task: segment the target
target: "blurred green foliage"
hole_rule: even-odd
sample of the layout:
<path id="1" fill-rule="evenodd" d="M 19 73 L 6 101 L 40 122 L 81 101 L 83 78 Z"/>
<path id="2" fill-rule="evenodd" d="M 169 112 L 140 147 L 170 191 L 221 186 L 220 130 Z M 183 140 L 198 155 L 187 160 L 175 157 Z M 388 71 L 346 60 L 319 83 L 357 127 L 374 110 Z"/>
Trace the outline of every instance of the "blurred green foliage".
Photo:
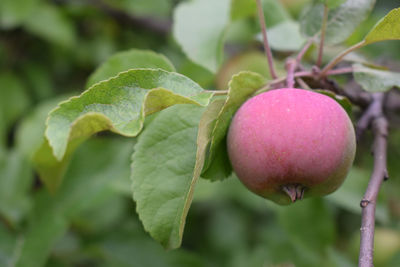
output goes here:
<path id="1" fill-rule="evenodd" d="M 100 134 L 80 147 L 66 170 L 65 184 L 56 195 L 49 194 L 33 170 L 33 154 L 42 141 L 46 114 L 60 101 L 83 90 L 91 73 L 114 53 L 135 48 L 155 51 L 168 57 L 179 72 L 191 78 L 205 88 L 214 89 L 220 79 L 225 87 L 227 78 L 219 76 L 192 62 L 184 55 L 167 29 L 174 8 L 181 0 L 121 0 L 117 1 L 39 0 L 0 0 L 0 266 L 61 266 L 227 266 L 231 267 L 274 266 L 356 266 L 357 255 L 352 246 L 352 236 L 357 235 L 360 223 L 360 211 L 358 203 L 366 186 L 371 168 L 369 149 L 372 137 L 368 136 L 358 146 L 356 165 L 342 188 L 327 198 L 305 200 L 288 207 L 279 207 L 250 193 L 235 178 L 213 183 L 202 179 L 196 187 L 194 202 L 189 212 L 181 249 L 167 252 L 145 232 L 136 214 L 130 191 L 130 159 L 136 139 L 122 138 L 108 133 Z M 391 132 L 389 155 L 390 180 L 382 186 L 377 213 L 377 225 L 383 229 L 390 229 L 394 235 L 400 235 L 400 170 L 398 162 L 400 151 L 400 128 L 394 121 Z M 258 68 L 261 63 L 254 66 L 232 66 L 233 55 L 259 50 L 253 38 L 258 28 L 248 9 L 242 12 L 236 11 L 235 16 L 241 18 L 228 30 L 224 61 L 233 69 Z M 373 25 L 392 8 L 398 7 L 398 0 L 378 1 L 372 14 L 345 43 L 351 45 L 361 40 Z M 373 61 L 380 63 L 400 59 L 400 42 L 384 42 L 363 48 L 362 52 Z M 305 1 L 284 0 L 287 11 L 272 12 L 266 23 L 273 24 L 277 15 L 298 17 Z M 400 266 L 400 246 L 384 260 L 381 255 L 376 266 Z M 287 54 L 277 52 L 278 58 Z M 265 1 L 267 7 L 271 1 Z"/>

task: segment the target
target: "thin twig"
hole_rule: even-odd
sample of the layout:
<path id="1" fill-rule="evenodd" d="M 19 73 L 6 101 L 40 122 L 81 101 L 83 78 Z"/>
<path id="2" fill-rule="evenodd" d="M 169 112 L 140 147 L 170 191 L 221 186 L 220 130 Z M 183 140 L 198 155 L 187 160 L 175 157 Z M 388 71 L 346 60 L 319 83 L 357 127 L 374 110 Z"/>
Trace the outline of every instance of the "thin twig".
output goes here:
<path id="1" fill-rule="evenodd" d="M 294 84 L 295 72 L 301 65 L 301 61 L 304 55 L 308 50 L 314 41 L 314 38 L 310 38 L 307 42 L 299 52 L 295 59 L 289 58 L 286 63 L 287 75 L 286 79 L 287 87 L 289 88 L 293 88 Z"/>
<path id="2" fill-rule="evenodd" d="M 281 78 L 277 78 L 271 81 L 260 89 L 260 91 L 263 91 L 273 87 L 278 84 L 279 84 L 286 81 L 284 80 L 287 80 L 287 77 L 279 77 Z M 337 69 L 333 70 L 327 72 L 327 76 L 334 75 L 338 75 L 342 74 L 351 73 L 352 71 L 352 69 L 346 67 L 346 68 Z M 297 71 L 299 72 L 295 72 L 293 75 L 294 78 L 303 77 L 315 77 L 315 73 L 311 71 Z"/>
<path id="3" fill-rule="evenodd" d="M 324 6 L 323 20 L 322 22 L 321 33 L 319 49 L 318 57 L 317 59 L 316 66 L 320 67 L 322 62 L 325 37 L 326 32 L 327 24 L 329 9 L 326 3 Z"/>
<path id="4" fill-rule="evenodd" d="M 302 88 L 308 90 L 312 90 L 312 88 L 308 86 L 306 82 L 302 79 L 299 77 L 298 78 L 297 76 L 296 81 L 300 86 Z"/>
<path id="5" fill-rule="evenodd" d="M 267 35 L 267 33 L 265 21 L 262 4 L 261 5 L 261 0 L 256 0 L 257 4 L 258 13 L 261 30 L 263 36 L 263 40 L 264 48 L 268 61 L 270 74 L 273 79 L 276 79 L 277 77 L 273 60 L 272 52 L 269 45 Z"/>
<path id="6" fill-rule="evenodd" d="M 297 56 L 296 55 L 296 59 L 297 63 L 300 63 L 305 54 L 308 50 L 315 40 L 314 36 L 313 38 L 310 38 L 299 52 Z"/>
<path id="7" fill-rule="evenodd" d="M 362 208 L 362 224 L 360 230 L 361 235 L 360 242 L 359 267 L 373 267 L 374 230 L 375 226 L 375 216 L 376 202 L 380 187 L 383 181 L 388 178 L 387 165 L 387 146 L 388 122 L 383 112 L 384 101 L 385 95 L 382 93 L 375 93 L 372 95 L 373 101 L 370 107 L 367 111 L 372 118 L 371 122 L 374 135 L 373 153 L 374 157 L 374 165 L 372 174 L 365 194 L 360 204 Z"/>
<path id="8" fill-rule="evenodd" d="M 381 103 L 378 101 L 373 100 L 372 102 L 364 112 L 360 118 L 358 120 L 356 124 L 356 132 L 357 140 L 359 140 L 363 134 L 368 128 L 376 115 L 377 110 L 381 109 L 380 108 Z"/>
<path id="9" fill-rule="evenodd" d="M 330 63 L 325 66 L 322 70 L 320 74 L 320 77 L 322 77 L 326 76 L 328 71 L 329 71 L 341 61 L 345 56 L 353 51 L 362 47 L 365 45 L 365 41 L 362 41 L 345 50 L 338 55 L 333 59 L 332 59 Z"/>

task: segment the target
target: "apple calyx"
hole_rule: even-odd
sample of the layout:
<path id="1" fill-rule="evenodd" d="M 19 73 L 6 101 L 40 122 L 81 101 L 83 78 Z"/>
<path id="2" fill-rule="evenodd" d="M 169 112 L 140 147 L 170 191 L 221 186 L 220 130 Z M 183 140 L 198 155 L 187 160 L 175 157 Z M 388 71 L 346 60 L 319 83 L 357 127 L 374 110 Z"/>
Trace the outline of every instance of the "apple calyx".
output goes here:
<path id="1" fill-rule="evenodd" d="M 299 184 L 292 184 L 290 185 L 286 185 L 282 187 L 282 191 L 286 193 L 289 197 L 292 203 L 296 202 L 296 200 L 302 200 L 306 189 L 305 187 Z"/>

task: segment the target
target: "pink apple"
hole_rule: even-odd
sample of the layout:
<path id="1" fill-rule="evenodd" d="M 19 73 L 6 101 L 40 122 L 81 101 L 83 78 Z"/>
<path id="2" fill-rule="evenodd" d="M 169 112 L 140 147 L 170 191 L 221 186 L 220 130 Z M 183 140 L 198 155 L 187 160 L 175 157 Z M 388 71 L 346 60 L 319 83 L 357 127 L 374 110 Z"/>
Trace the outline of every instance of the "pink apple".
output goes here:
<path id="1" fill-rule="evenodd" d="M 343 182 L 354 160 L 356 145 L 355 135 L 353 125 L 345 110 L 332 98 L 315 92 L 290 88 L 284 88 L 266 92 L 253 97 L 246 101 L 235 114 L 230 126 L 227 139 L 229 157 L 235 172 L 244 185 L 256 194 L 274 201 L 280 204 L 288 204 L 304 197 L 326 195 L 336 190 Z"/>

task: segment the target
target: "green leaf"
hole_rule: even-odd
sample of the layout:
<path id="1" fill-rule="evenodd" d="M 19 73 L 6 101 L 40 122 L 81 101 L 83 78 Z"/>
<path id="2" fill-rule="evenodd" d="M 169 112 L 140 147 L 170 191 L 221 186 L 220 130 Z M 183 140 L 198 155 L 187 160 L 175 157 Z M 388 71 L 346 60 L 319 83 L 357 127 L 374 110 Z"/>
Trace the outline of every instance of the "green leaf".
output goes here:
<path id="1" fill-rule="evenodd" d="M 257 8 L 256 1 L 240 0 L 232 0 L 231 3 L 231 12 L 230 10 L 232 20 L 236 20 L 241 19 L 255 15 L 257 11 Z"/>
<path id="2" fill-rule="evenodd" d="M 21 248 L 17 253 L 16 263 L 15 266 L 20 267 L 30 266 L 31 267 L 40 267 L 44 265 L 50 254 L 56 242 L 65 234 L 72 219 L 81 213 L 91 209 L 99 203 L 103 203 L 105 199 L 116 195 L 114 185 L 117 181 L 124 180 L 129 180 L 129 156 L 132 151 L 132 141 L 127 139 L 123 140 L 119 139 L 102 138 L 100 139 L 93 139 L 83 145 L 74 156 L 66 174 L 66 180 L 65 184 L 55 196 L 50 195 L 46 190 L 40 190 L 35 195 L 34 207 L 28 220 L 28 228 L 23 232 Z"/>
<path id="3" fill-rule="evenodd" d="M 213 136 L 213 131 L 217 120 L 221 111 L 225 104 L 226 99 L 215 99 L 207 108 L 202 117 L 200 121 L 199 128 L 197 143 L 198 147 L 197 153 L 196 166 L 199 168 L 195 170 L 200 172 L 199 177 L 201 173 L 204 166 L 205 161 L 208 156 L 209 150 Z M 217 156 L 214 160 L 214 164 L 212 164 L 212 169 L 202 175 L 203 178 L 209 176 L 226 177 L 231 173 L 232 169 L 230 165 L 229 161 L 226 161 L 227 157 L 227 152 L 224 146 L 225 151 L 216 151 Z M 197 166 L 198 161 L 201 160 L 201 164 Z"/>
<path id="4" fill-rule="evenodd" d="M 362 86 L 364 90 L 371 92 L 384 92 L 389 90 L 394 87 L 400 88 L 400 73 L 396 72 L 387 71 L 370 68 L 359 64 L 354 64 L 353 69 L 354 77 L 357 83 L 358 83 Z"/>
<path id="5" fill-rule="evenodd" d="M 21 81 L 15 74 L 8 72 L 4 72 L 0 74 L 0 108 L 3 119 L 2 123 L 5 130 L 20 117 L 30 104 L 30 101 L 27 93 L 26 93 L 24 85 Z"/>
<path id="6" fill-rule="evenodd" d="M 15 227 L 24 217 L 30 209 L 30 204 L 29 190 L 30 190 L 33 178 L 32 171 L 27 162 L 17 151 L 11 151 L 9 152 L 0 154 L 0 216 L 4 217 L 9 223 Z"/>
<path id="7" fill-rule="evenodd" d="M 256 73 L 250 72 L 241 72 L 234 76 L 229 84 L 229 90 L 227 99 L 216 120 L 211 139 L 210 146 L 204 167 L 202 177 L 213 180 L 217 180 L 226 178 L 231 174 L 231 169 L 228 157 L 226 151 L 226 136 L 232 117 L 237 110 L 248 98 L 265 84 L 265 78 Z M 218 176 L 214 176 L 217 172 L 205 173 L 209 168 L 214 169 L 219 169 L 222 167 L 226 168 L 225 169 L 224 175 L 220 176 L 221 172 L 218 173 Z"/>
<path id="8" fill-rule="evenodd" d="M 38 173 L 42 180 L 53 193 L 58 187 L 61 182 L 71 155 L 72 150 L 71 147 L 64 157 L 62 161 L 58 161 L 53 155 L 51 148 L 48 143 L 48 142 L 44 137 L 45 128 L 46 128 L 45 122 L 48 114 L 59 102 L 68 98 L 65 94 L 52 99 L 44 101 L 38 106 L 27 116 L 24 119 L 19 125 L 16 132 L 16 146 L 19 153 L 20 153 L 30 160 L 32 165 Z"/>
<path id="9" fill-rule="evenodd" d="M 49 4 L 41 4 L 24 22 L 24 28 L 28 31 L 48 41 L 53 42 L 63 47 L 67 47 L 69 48 L 73 46 L 75 42 L 76 36 L 72 22 L 69 18 L 62 13 L 60 8 Z"/>
<path id="10" fill-rule="evenodd" d="M 8 29 L 13 28 L 18 26 L 26 19 L 31 15 L 37 5 L 39 0 L 26 0 L 22 1 L 14 0 L 2 0 L 0 3 L 0 28 Z"/>
<path id="11" fill-rule="evenodd" d="M 362 21 L 364 21 L 369 14 L 375 4 L 375 0 L 347 0 L 347 1 L 335 9 L 329 11 L 326 32 L 326 44 L 337 44 L 342 42 L 348 38 Z M 320 33 L 324 9 L 324 5 L 321 3 L 316 3 L 311 5 L 306 9 L 301 18 L 301 32 L 307 37 L 312 37 L 315 35 Z"/>
<path id="12" fill-rule="evenodd" d="M 332 211 L 324 201 L 322 198 L 313 198 L 311 199 L 306 199 L 287 207 L 277 207 L 278 213 L 278 218 L 282 226 L 291 237 L 291 241 L 300 245 L 310 248 L 315 251 L 324 251 L 328 246 L 334 242 L 336 233 L 335 230 L 334 217 Z"/>
<path id="13" fill-rule="evenodd" d="M 201 87 L 186 77 L 175 73 L 167 72 L 163 70 L 137 69 L 124 72 L 109 80 L 96 84 L 78 97 L 74 97 L 67 101 L 62 103 L 50 113 L 47 123 L 46 136 L 56 158 L 61 161 L 69 145 L 73 146 L 95 133 L 104 130 L 109 130 L 125 136 L 135 136 L 142 130 L 144 117 L 175 104 L 184 103 L 203 105 L 207 105 L 211 94 L 205 93 Z"/>
<path id="14" fill-rule="evenodd" d="M 197 82 L 201 87 L 205 88 L 209 88 L 214 86 L 215 74 L 214 74 L 207 69 L 201 66 L 196 64 L 188 59 L 185 59 L 180 65 L 180 66 L 177 72 L 182 74 Z"/>
<path id="15" fill-rule="evenodd" d="M 45 123 L 49 112 L 56 107 L 58 103 L 71 97 L 69 93 L 68 95 L 60 95 L 56 97 L 42 102 L 29 112 L 29 114 L 23 117 L 23 119 L 18 125 L 16 129 L 15 142 L 16 148 L 20 154 L 24 156 L 32 161 L 35 154 L 43 144 L 45 140 L 44 135 L 46 125 Z"/>
<path id="16" fill-rule="evenodd" d="M 216 85 L 218 89 L 223 90 L 227 90 L 230 82 L 233 76 L 242 71 L 249 71 L 257 73 L 268 79 L 270 78 L 270 74 L 269 69 L 268 60 L 263 52 L 259 51 L 250 51 L 241 53 L 229 59 L 224 65 L 219 72 L 217 76 Z M 275 63 L 277 68 L 278 76 L 280 74 L 284 75 L 283 71 L 277 61 Z"/>
<path id="17" fill-rule="evenodd" d="M 109 5 L 129 13 L 135 16 L 157 16 L 168 17 L 169 14 L 173 5 L 172 0 L 105 0 Z"/>
<path id="18" fill-rule="evenodd" d="M 268 30 L 268 38 L 271 48 L 278 51 L 297 51 L 302 47 L 306 40 L 300 33 L 300 26 L 296 21 L 288 20 L 274 26 Z"/>
<path id="19" fill-rule="evenodd" d="M 332 9 L 336 8 L 345 2 L 347 1 L 345 0 L 318 0 L 316 1 L 324 4 L 329 8 Z"/>
<path id="20" fill-rule="evenodd" d="M 35 152 L 34 163 L 41 179 L 52 192 L 56 191 L 60 185 L 68 163 L 71 156 L 78 146 L 94 133 L 105 130 L 110 130 L 125 136 L 136 136 L 142 129 L 145 116 L 146 116 L 175 104 L 184 103 L 199 105 L 207 105 L 212 94 L 204 92 L 202 88 L 186 77 L 175 73 L 167 72 L 163 70 L 137 69 L 125 72 L 116 77 L 106 81 L 96 84 L 78 97 L 74 97 L 67 101 L 63 102 L 49 114 L 46 132 L 47 141 Z"/>
<path id="21" fill-rule="evenodd" d="M 369 44 L 381 41 L 388 40 L 400 40 L 400 8 L 397 8 L 390 11 L 384 18 L 379 21 L 367 35 L 364 40 L 366 44 Z"/>
<path id="22" fill-rule="evenodd" d="M 164 56 L 151 51 L 134 49 L 117 53 L 112 56 L 105 62 L 101 66 L 97 68 L 95 72 L 90 76 L 86 85 L 86 88 L 88 88 L 96 83 L 110 78 L 115 76 L 119 73 L 130 69 L 143 68 L 159 68 L 167 71 L 174 72 L 175 69 L 171 62 Z"/>
<path id="23" fill-rule="evenodd" d="M 223 57 L 223 38 L 230 19 L 230 0 L 221 0 L 217 1 L 211 0 L 196 0 L 188 2 L 183 2 L 175 9 L 174 16 L 173 35 L 189 59 L 215 73 L 219 67 Z"/>
<path id="24" fill-rule="evenodd" d="M 26 266 L 37 267 L 44 266 L 51 249 L 55 242 L 57 240 L 63 236 L 67 229 L 68 225 L 66 218 L 59 212 L 55 208 L 52 202 L 52 199 L 43 194 L 36 198 L 35 208 L 32 211 L 32 215 L 29 220 L 28 225 L 18 256 L 15 260 L 15 267 L 22 267 Z"/>
<path id="25" fill-rule="evenodd" d="M 15 246 L 16 248 L 17 246 L 17 240 L 16 236 L 10 232 L 8 228 L 7 230 L 6 225 L 0 224 L 0 266 L 12 266 Z"/>
<path id="26" fill-rule="evenodd" d="M 282 4 L 281 1 L 271 0 L 262 0 L 263 9 L 264 13 L 265 20 L 267 27 L 271 27 L 278 24 L 291 19 L 291 16 Z"/>
<path id="27" fill-rule="evenodd" d="M 199 122 L 204 108 L 186 105 L 177 105 L 162 112 L 146 127 L 138 139 L 132 159 L 132 189 L 137 211 L 146 231 L 166 248 L 170 249 L 180 247 L 186 216 L 192 200 L 194 187 L 201 169 L 200 163 L 196 163 L 196 140 Z"/>

